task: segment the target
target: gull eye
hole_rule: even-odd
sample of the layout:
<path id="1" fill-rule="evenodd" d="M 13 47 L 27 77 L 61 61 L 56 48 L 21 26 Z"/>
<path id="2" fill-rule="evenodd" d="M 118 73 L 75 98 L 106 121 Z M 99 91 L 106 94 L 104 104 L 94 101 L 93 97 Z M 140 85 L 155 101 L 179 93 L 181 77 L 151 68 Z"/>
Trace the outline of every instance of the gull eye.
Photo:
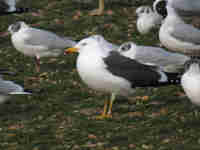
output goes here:
<path id="1" fill-rule="evenodd" d="M 19 31 L 19 30 L 21 26 L 21 25 L 18 21 L 17 23 L 11 26 L 11 30 L 15 32 Z"/>
<path id="2" fill-rule="evenodd" d="M 83 43 L 80 45 L 85 46 L 87 45 L 87 43 Z"/>
<path id="3" fill-rule="evenodd" d="M 122 52 L 128 51 L 131 47 L 131 45 L 129 44 L 125 44 L 121 49 Z"/>

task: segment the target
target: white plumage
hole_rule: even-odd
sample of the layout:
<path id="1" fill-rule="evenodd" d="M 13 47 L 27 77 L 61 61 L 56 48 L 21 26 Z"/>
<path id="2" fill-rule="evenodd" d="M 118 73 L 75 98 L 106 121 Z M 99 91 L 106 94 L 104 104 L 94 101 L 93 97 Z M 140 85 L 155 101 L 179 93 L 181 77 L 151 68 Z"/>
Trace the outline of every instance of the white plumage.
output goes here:
<path id="1" fill-rule="evenodd" d="M 77 59 L 77 69 L 80 76 L 84 83 L 85 83 L 90 87 L 96 90 L 101 91 L 108 93 L 111 93 L 110 105 L 107 115 L 105 110 L 107 102 L 105 100 L 104 114 L 103 112 L 102 117 L 110 117 L 111 113 L 112 104 L 115 99 L 116 94 L 127 96 L 131 95 L 135 92 L 134 88 L 137 87 L 159 86 L 171 84 L 179 84 L 179 79 L 177 78 L 177 74 L 170 74 L 170 77 L 158 67 L 145 65 L 140 63 L 133 59 L 131 59 L 120 54 L 119 52 L 102 48 L 101 43 L 94 37 L 90 37 L 80 41 L 75 47 L 67 50 L 66 53 L 73 52 L 79 52 L 79 55 Z"/>
<path id="2" fill-rule="evenodd" d="M 182 16 L 200 16 L 200 1 L 198 0 L 155 0 L 154 5 L 154 9 L 156 5 L 162 1 L 165 1 L 167 4 L 168 5 L 173 8 L 174 8 L 177 13 Z"/>
<path id="3" fill-rule="evenodd" d="M 168 72 L 170 71 L 175 72 L 182 68 L 185 62 L 191 58 L 189 57 L 181 54 L 169 52 L 162 48 L 158 47 L 146 46 L 138 45 L 133 42 L 127 42 L 123 44 L 122 44 L 118 50 L 122 55 L 138 61 L 141 63 L 155 65 L 160 67 L 164 70 Z"/>
<path id="4" fill-rule="evenodd" d="M 153 30 L 154 29 L 159 28 L 162 22 L 163 18 L 162 16 L 158 14 L 155 10 L 152 10 L 150 6 L 142 6 L 136 9 L 136 11 L 137 17 L 138 15 L 137 22 L 137 30 L 142 34 L 146 34 Z"/>
<path id="5" fill-rule="evenodd" d="M 29 92 L 25 92 L 23 87 L 11 81 L 5 80 L 2 78 L 2 75 L 0 75 L 0 104 L 4 102 L 9 99 L 11 95 L 24 94 L 32 94 Z M 5 72 L 0 71 L 0 74 L 2 74 Z"/>
<path id="6" fill-rule="evenodd" d="M 194 103 L 196 105 L 200 106 L 200 71 L 199 60 L 195 61 L 191 60 L 193 61 L 190 61 L 186 71 L 182 76 L 181 80 L 181 84 L 187 96 L 188 96 L 192 103 Z"/>
<path id="7" fill-rule="evenodd" d="M 39 71 L 39 61 L 41 57 L 53 57 L 57 56 L 61 54 L 65 48 L 74 46 L 76 43 L 75 41 L 71 40 L 68 38 L 61 37 L 51 32 L 43 30 L 30 27 L 25 23 L 23 22 L 17 22 L 17 23 L 10 25 L 8 29 L 10 31 L 11 35 L 11 39 L 14 46 L 17 50 L 25 55 L 33 57 L 37 58 L 36 59 L 37 67 L 37 71 Z"/>
<path id="8" fill-rule="evenodd" d="M 200 30 L 189 24 L 186 24 L 175 11 L 175 10 L 168 5 L 167 8 L 167 10 L 168 14 L 161 27 L 159 33 L 159 38 L 162 45 L 163 45 L 170 50 L 191 55 L 200 55 Z"/>

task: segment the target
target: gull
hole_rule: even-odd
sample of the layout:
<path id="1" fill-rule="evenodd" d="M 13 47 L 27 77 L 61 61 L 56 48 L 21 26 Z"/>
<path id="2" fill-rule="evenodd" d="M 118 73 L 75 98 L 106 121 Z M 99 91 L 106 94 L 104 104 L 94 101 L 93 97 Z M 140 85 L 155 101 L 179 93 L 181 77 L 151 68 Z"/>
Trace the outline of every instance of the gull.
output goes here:
<path id="1" fill-rule="evenodd" d="M 192 59 L 186 62 L 185 73 L 182 75 L 181 80 L 181 84 L 186 94 L 189 98 L 193 104 L 200 106 L 200 59 L 194 58 L 192 58 Z"/>
<path id="2" fill-rule="evenodd" d="M 74 46 L 76 43 L 75 41 L 71 40 L 68 38 L 61 37 L 51 32 L 44 30 L 30 27 L 24 22 L 20 21 L 9 26 L 8 30 L 11 34 L 11 39 L 12 43 L 17 50 L 25 55 L 30 56 L 35 58 L 36 62 L 36 71 L 39 72 L 40 70 L 40 58 L 43 57 L 48 57 L 53 56 L 55 57 L 61 54 L 63 49 Z"/>
<path id="3" fill-rule="evenodd" d="M 23 87 L 17 84 L 12 81 L 4 80 L 2 77 L 2 75 L 6 74 L 10 75 L 14 75 L 14 73 L 6 70 L 1 69 L 0 72 L 0 104 L 4 102 L 9 99 L 11 95 L 24 94 L 22 95 L 27 94 L 31 94 L 30 92 L 26 92 Z"/>
<path id="4" fill-rule="evenodd" d="M 161 27 L 159 33 L 159 38 L 162 45 L 169 49 L 169 50 L 187 54 L 190 55 L 199 55 L 200 53 L 200 30 L 189 24 L 186 24 L 175 11 L 174 8 L 173 8 L 168 5 L 167 6 L 167 10 L 168 14 Z"/>
<path id="5" fill-rule="evenodd" d="M 166 73 L 161 70 L 158 67 L 142 64 L 135 60 L 129 58 L 122 55 L 116 51 L 109 51 L 102 49 L 100 44 L 93 38 L 90 37 L 83 39 L 79 42 L 72 48 L 68 48 L 64 53 L 72 53 L 77 52 L 79 53 L 76 64 L 76 67 L 80 76 L 84 83 L 86 83 L 90 88 L 107 93 L 111 93 L 110 103 L 108 100 L 105 100 L 103 113 L 96 118 L 99 119 L 108 118 L 112 117 L 112 106 L 115 99 L 116 95 L 129 96 L 135 93 L 135 87 L 162 86 L 172 84 L 180 84 L 180 78 L 177 73 Z M 109 106 L 108 108 L 108 102 Z M 108 110 L 107 112 L 107 106 Z"/>
<path id="6" fill-rule="evenodd" d="M 95 34 L 97 35 L 93 35 L 88 38 L 92 38 L 94 39 L 98 42 L 100 42 L 98 43 L 102 46 L 100 47 L 107 51 L 117 50 L 119 47 L 119 46 L 108 41 L 101 35 Z"/>
<path id="7" fill-rule="evenodd" d="M 200 1 L 198 0 L 155 0 L 154 4 L 153 5 L 155 9 L 156 7 L 156 5 L 164 6 L 168 5 L 173 8 L 174 8 L 176 12 L 180 15 L 184 17 L 185 15 L 185 17 L 196 16 L 200 16 Z M 159 9 L 158 10 L 158 11 L 162 11 L 162 8 L 161 8 Z"/>
<path id="8" fill-rule="evenodd" d="M 18 8 L 17 9 L 16 4 L 19 0 L 1 0 L 0 3 L 0 15 L 3 15 L 15 13 L 22 13 L 27 12 L 30 10 L 27 8 Z"/>
<path id="9" fill-rule="evenodd" d="M 137 29 L 141 34 L 145 34 L 149 33 L 153 29 L 159 28 L 162 22 L 163 18 L 163 17 L 156 12 L 157 11 L 152 10 L 150 6 L 142 6 L 136 9 L 136 14 L 138 18 L 137 19 Z"/>
<path id="10" fill-rule="evenodd" d="M 146 46 L 138 45 L 133 42 L 125 42 L 119 47 L 118 52 L 122 55 L 138 61 L 138 62 L 151 65 L 155 65 L 162 68 L 164 70 L 168 72 L 170 70 L 175 71 L 175 72 L 182 67 L 183 68 L 185 62 L 189 60 L 191 58 L 187 56 L 182 54 L 181 54 L 169 52 L 162 48 L 158 47 Z"/>

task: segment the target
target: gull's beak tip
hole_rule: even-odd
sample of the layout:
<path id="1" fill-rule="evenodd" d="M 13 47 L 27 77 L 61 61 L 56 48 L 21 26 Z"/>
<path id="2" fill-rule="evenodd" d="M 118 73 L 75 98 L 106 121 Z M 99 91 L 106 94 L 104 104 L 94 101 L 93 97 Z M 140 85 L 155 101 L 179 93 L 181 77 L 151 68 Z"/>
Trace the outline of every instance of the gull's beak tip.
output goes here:
<path id="1" fill-rule="evenodd" d="M 66 55 L 70 53 L 73 53 L 78 52 L 78 48 L 72 47 L 73 48 L 68 48 L 64 51 L 64 55 Z"/>

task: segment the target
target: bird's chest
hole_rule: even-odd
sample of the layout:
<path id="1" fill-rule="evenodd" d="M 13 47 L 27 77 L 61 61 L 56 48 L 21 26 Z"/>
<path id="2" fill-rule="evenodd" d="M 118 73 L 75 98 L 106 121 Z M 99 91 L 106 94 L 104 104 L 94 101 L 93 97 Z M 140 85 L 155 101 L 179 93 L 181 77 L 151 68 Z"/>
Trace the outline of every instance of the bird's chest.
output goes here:
<path id="1" fill-rule="evenodd" d="M 29 39 L 29 36 L 28 35 L 23 33 L 24 32 L 17 32 L 19 33 L 15 33 L 11 38 L 13 44 L 16 49 L 20 52 L 21 52 L 26 55 L 31 56 L 35 56 L 35 52 L 33 46 L 31 46 L 31 45 L 27 43 L 27 39 Z"/>
<path id="2" fill-rule="evenodd" d="M 186 93 L 193 103 L 198 104 L 196 105 L 200 105 L 200 75 L 194 75 L 192 76 L 188 75 L 184 75 L 181 82 L 182 82 L 183 87 Z"/>
<path id="3" fill-rule="evenodd" d="M 25 41 L 26 38 L 27 40 L 27 35 L 22 33 L 23 32 L 18 32 L 20 33 L 16 33 L 11 37 L 13 45 L 15 46 L 17 50 L 25 49 L 23 48 L 26 46 Z"/>
<path id="4" fill-rule="evenodd" d="M 89 86 L 96 89 L 100 88 L 104 86 L 104 82 L 107 82 L 103 79 L 105 76 L 106 72 L 103 71 L 105 70 L 103 60 L 95 57 L 96 56 L 91 57 L 85 56 L 80 56 L 82 57 L 78 57 L 77 62 L 77 69 L 80 76 L 83 81 Z M 97 86 L 98 84 L 98 88 Z"/>

